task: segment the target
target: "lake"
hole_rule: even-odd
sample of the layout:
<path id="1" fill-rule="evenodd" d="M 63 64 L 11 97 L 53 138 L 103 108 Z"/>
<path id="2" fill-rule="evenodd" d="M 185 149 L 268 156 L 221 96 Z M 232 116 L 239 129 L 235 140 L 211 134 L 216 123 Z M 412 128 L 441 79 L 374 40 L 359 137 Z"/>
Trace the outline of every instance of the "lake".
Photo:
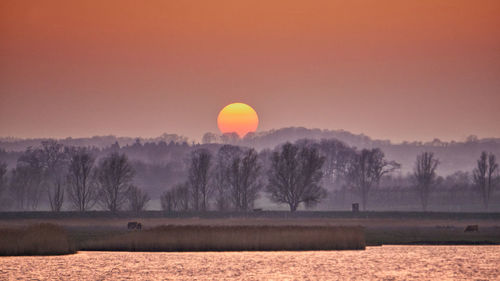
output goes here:
<path id="1" fill-rule="evenodd" d="M 191 252 L 178 253 L 152 252 L 80 252 L 75 255 L 35 257 L 0 257 L 0 280 L 130 280 L 201 279 L 290 280 L 350 280 L 384 279 L 389 280 L 500 280 L 500 246 L 382 246 L 380 247 L 368 247 L 363 251 L 313 251 L 291 252 Z"/>

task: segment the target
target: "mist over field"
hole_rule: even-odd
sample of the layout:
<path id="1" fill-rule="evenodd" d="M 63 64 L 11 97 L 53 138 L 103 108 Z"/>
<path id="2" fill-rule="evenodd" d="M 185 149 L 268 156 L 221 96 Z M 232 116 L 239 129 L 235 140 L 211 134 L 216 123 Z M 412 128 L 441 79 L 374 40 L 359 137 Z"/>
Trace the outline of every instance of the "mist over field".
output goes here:
<path id="1" fill-rule="evenodd" d="M 324 193 L 310 206 L 305 202 L 299 203 L 299 209 L 326 210 L 350 210 L 352 203 L 361 203 L 365 197 L 367 210 L 422 210 L 422 202 L 415 178 L 416 157 L 423 153 L 432 153 L 438 164 L 435 169 L 436 178 L 426 195 L 429 202 L 425 209 L 433 211 L 486 211 L 480 189 L 475 183 L 473 174 L 481 153 L 485 151 L 493 155 L 500 155 L 500 139 L 482 139 L 472 136 L 462 141 L 443 142 L 437 139 L 431 142 L 412 142 L 394 143 L 388 140 L 376 140 L 364 135 L 358 135 L 345 131 L 309 129 L 299 126 L 249 134 L 241 139 L 233 134 L 223 134 L 206 133 L 199 142 L 174 134 L 164 134 L 155 138 L 100 136 L 85 138 L 68 138 L 56 140 L 61 147 L 86 147 L 95 160 L 96 165 L 110 153 L 125 154 L 133 172 L 130 182 L 149 197 L 143 208 L 155 210 L 165 208 L 182 210 L 178 205 L 166 207 L 164 201 L 168 195 L 169 200 L 179 200 L 174 195 L 175 191 L 189 181 L 191 160 L 194 151 L 206 150 L 212 159 L 207 167 L 207 210 L 237 210 L 232 198 L 227 198 L 227 206 L 218 206 L 216 176 L 221 147 L 234 147 L 237 154 L 241 153 L 250 148 L 255 149 L 256 155 L 255 193 L 245 209 L 285 210 L 289 207 L 286 202 L 273 202 L 267 187 L 269 178 L 268 174 L 272 152 L 278 150 L 284 143 L 289 142 L 299 145 L 316 145 L 320 155 L 326 159 L 322 164 L 320 186 Z M 396 163 L 397 167 L 381 175 L 377 182 L 364 191 L 358 189 L 347 181 L 347 175 L 341 176 L 337 166 L 342 149 L 349 153 L 357 151 L 378 149 L 382 152 L 384 161 Z M 7 185 L 13 184 L 13 171 L 27 151 L 39 148 L 48 139 L 30 139 L 4 138 L 0 141 L 0 162 L 7 164 L 2 197 L 5 210 L 50 210 L 50 203 L 44 190 L 39 193 L 36 207 L 18 206 L 11 200 L 5 199 L 13 195 Z M 488 211 L 494 211 L 500 208 L 500 192 L 493 189 L 488 200 L 491 202 Z M 63 210 L 74 210 L 69 201 L 67 193 L 61 206 Z M 230 166 L 236 154 L 225 160 Z M 93 204 L 94 209 L 107 209 L 99 204 Z M 123 204 L 122 209 L 127 210 L 130 206 Z M 230 182 L 221 185 L 231 186 Z M 186 210 L 193 206 L 186 206 Z"/>
<path id="2" fill-rule="evenodd" d="M 362 134 L 355 134 L 342 130 L 332 130 L 312 129 L 301 127 L 291 127 L 248 134 L 245 138 L 240 139 L 230 135 L 223 136 L 215 133 L 206 133 L 201 140 L 192 140 L 186 137 L 172 133 L 166 133 L 154 138 L 135 137 L 99 136 L 84 138 L 69 138 L 58 139 L 59 143 L 69 146 L 85 146 L 105 149 L 116 143 L 122 147 L 131 146 L 137 143 L 144 145 L 167 143 L 184 144 L 189 146 L 214 143 L 219 144 L 229 144 L 255 148 L 259 151 L 263 149 L 273 149 L 278 145 L 288 141 L 292 142 L 302 139 L 320 140 L 325 139 L 336 139 L 350 146 L 360 148 L 372 148 L 377 147 L 382 149 L 388 158 L 396 161 L 401 164 L 400 172 L 404 174 L 412 171 L 416 155 L 423 151 L 433 151 L 440 160 L 439 175 L 446 176 L 458 171 L 470 171 L 475 165 L 475 161 L 470 160 L 477 158 L 482 151 L 490 151 L 500 155 L 500 138 L 487 138 L 481 139 L 472 135 L 463 140 L 449 141 L 442 141 L 437 138 L 429 142 L 414 141 L 394 142 L 387 140 L 378 140 Z M 15 156 L 29 147 L 39 146 L 42 140 L 47 140 L 47 138 L 33 138 L 27 139 L 21 138 L 5 137 L 0 139 L 0 151 L 3 161 L 7 161 L 9 165 L 15 165 Z M 168 155 L 149 153 L 141 153 L 127 155 L 138 161 L 149 163 L 165 163 L 171 161 Z"/>

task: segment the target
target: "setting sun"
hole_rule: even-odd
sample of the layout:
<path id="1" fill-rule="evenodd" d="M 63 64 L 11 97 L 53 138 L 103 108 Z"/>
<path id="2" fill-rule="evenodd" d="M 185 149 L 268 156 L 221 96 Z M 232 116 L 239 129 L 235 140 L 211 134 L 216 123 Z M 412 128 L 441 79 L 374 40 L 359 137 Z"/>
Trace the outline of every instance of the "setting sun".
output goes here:
<path id="1" fill-rule="evenodd" d="M 220 112 L 218 116 L 217 121 L 219 129 L 222 133 L 229 133 L 233 132 L 237 133 L 240 138 L 244 137 L 248 132 L 253 132 L 257 129 L 259 121 L 258 116 L 256 112 L 253 108 L 246 104 L 242 103 L 233 103 L 224 107 Z"/>

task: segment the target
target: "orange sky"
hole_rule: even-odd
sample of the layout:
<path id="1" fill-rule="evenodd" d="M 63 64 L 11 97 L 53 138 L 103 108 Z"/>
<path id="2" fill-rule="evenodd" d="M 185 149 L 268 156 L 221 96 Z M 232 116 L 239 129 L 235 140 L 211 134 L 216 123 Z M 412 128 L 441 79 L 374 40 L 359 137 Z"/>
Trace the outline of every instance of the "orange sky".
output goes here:
<path id="1" fill-rule="evenodd" d="M 198 140 L 205 131 L 217 132 L 217 112 L 230 102 L 245 102 L 257 110 L 260 120 L 259 131 L 288 126 L 301 126 L 330 129 L 343 129 L 377 138 L 395 140 L 463 139 L 471 133 L 481 137 L 500 136 L 500 0 L 400 1 L 151 1 L 35 1 L 1 0 L 0 8 L 0 136 L 37 137 L 88 136 L 110 134 L 132 136 L 157 136 L 164 132 L 179 133 Z"/>

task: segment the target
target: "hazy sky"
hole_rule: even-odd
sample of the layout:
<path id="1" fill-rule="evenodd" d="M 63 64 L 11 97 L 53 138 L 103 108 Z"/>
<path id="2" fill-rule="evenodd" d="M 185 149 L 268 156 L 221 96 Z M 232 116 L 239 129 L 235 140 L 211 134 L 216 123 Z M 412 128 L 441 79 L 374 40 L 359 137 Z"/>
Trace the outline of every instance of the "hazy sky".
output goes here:
<path id="1" fill-rule="evenodd" d="M 343 129 L 381 139 L 402 140 L 463 139 L 471 133 L 483 137 L 500 136 L 500 1 L 496 0 L 340 1 L 150 1 L 44 1 L 1 0 L 0 8 L 0 136 L 35 137 L 86 136 L 112 134 L 123 136 L 157 136 L 164 132 L 175 133 L 198 139 L 207 131 L 217 132 L 216 118 L 219 110 L 231 102 L 244 102 L 253 106 L 260 116 L 260 130 L 292 126 L 331 129 Z"/>

